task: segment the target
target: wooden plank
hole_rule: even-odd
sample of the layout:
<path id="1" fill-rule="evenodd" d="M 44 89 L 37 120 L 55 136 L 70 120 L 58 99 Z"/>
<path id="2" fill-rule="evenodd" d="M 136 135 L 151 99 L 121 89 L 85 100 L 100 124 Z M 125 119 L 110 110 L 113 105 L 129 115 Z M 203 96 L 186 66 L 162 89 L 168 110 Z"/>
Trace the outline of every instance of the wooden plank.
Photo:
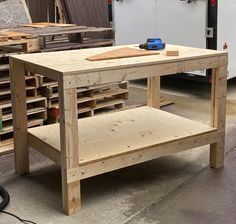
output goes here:
<path id="1" fill-rule="evenodd" d="M 79 163 L 84 165 L 109 158 L 128 153 L 149 147 L 158 146 L 170 142 L 176 142 L 191 136 L 197 136 L 201 134 L 215 132 L 216 129 L 200 123 L 149 107 L 142 107 L 113 113 L 103 114 L 99 116 L 78 120 L 79 132 L 79 147 L 76 149 L 79 150 L 80 156 Z M 59 124 L 54 124 L 52 125 L 30 129 L 28 132 L 60 151 Z"/>
<path id="2" fill-rule="evenodd" d="M 173 74 L 181 72 L 187 72 L 199 69 L 214 68 L 218 66 L 219 58 L 221 56 L 227 60 L 227 52 L 209 50 L 178 46 L 181 53 L 179 57 L 167 57 L 163 51 L 160 55 L 156 55 L 145 57 L 125 58 L 117 60 L 109 60 L 92 62 L 85 59 L 99 53 L 104 53 L 108 51 L 121 48 L 119 45 L 115 47 L 99 48 L 70 51 L 64 51 L 62 55 L 60 52 L 43 53 L 39 55 L 37 54 L 13 56 L 16 59 L 24 61 L 26 68 L 30 70 L 31 65 L 34 69 L 35 73 L 41 73 L 48 74 L 47 76 L 56 80 L 56 76 L 49 75 L 56 70 L 59 73 L 67 74 L 64 76 L 65 84 L 64 88 L 80 87 L 98 84 L 102 84 L 120 81 L 130 80 L 147 77 L 151 77 L 154 75 L 160 75 Z"/>
<path id="3" fill-rule="evenodd" d="M 8 32 L 0 32 L 0 36 L 5 36 L 9 38 L 10 39 L 14 40 L 18 40 L 24 38 L 31 39 L 36 37 L 35 35 L 31 34 L 24 33 L 20 32 L 6 31 Z"/>
<path id="4" fill-rule="evenodd" d="M 171 98 L 167 98 L 161 95 L 160 98 L 160 107 L 163 107 L 174 103 L 174 102 Z"/>
<path id="5" fill-rule="evenodd" d="M 75 26 L 75 24 L 71 24 L 57 23 L 43 22 L 39 22 L 37 23 L 26 24 L 22 24 L 19 26 L 28 27 L 40 28 L 49 27 L 71 27 Z"/>
<path id="6" fill-rule="evenodd" d="M 13 139 L 10 139 L 6 140 L 1 140 L 0 143 L 0 156 L 13 152 L 14 147 L 13 143 Z"/>
<path id="7" fill-rule="evenodd" d="M 13 55 L 15 50 L 15 54 L 21 54 L 25 52 L 38 52 L 39 50 L 39 42 L 38 38 L 33 37 L 21 38 L 21 36 L 16 36 L 14 37 L 6 37 L 6 41 L 0 41 L 0 47 L 9 53 L 4 54 L 5 57 L 9 55 Z M 19 46 L 14 46 L 17 45 L 21 45 L 22 47 L 22 49 L 19 48 Z M 22 50 L 23 48 L 23 52 Z"/>
<path id="8" fill-rule="evenodd" d="M 79 49 L 92 48 L 99 47 L 103 47 L 112 46 L 114 41 L 110 39 L 111 40 L 105 39 L 103 40 L 99 39 L 97 40 L 87 40 L 82 43 L 74 43 L 70 42 L 64 43 L 54 43 L 47 44 L 46 48 L 41 49 L 41 52 L 46 52 L 59 51 L 66 50 Z"/>
<path id="9" fill-rule="evenodd" d="M 77 110 L 77 89 L 71 89 L 59 93 L 61 97 L 59 102 L 60 108 L 60 139 L 61 159 L 62 163 L 61 164 L 62 188 L 63 208 L 66 214 L 70 215 L 76 212 L 80 209 L 81 204 L 80 197 L 80 180 L 78 179 L 73 182 L 74 183 L 69 183 L 67 172 L 71 169 L 78 168 L 79 166 L 78 135 Z M 59 85 L 62 87 L 63 83 L 59 81 Z"/>
<path id="10" fill-rule="evenodd" d="M 119 155 L 102 160 L 92 163 L 85 164 L 81 163 L 80 169 L 75 170 L 75 177 L 70 176 L 70 181 L 76 178 L 85 179 L 90 177 L 108 172 L 140 163 L 154 159 L 183 151 L 195 147 L 197 147 L 214 142 L 225 133 L 219 131 L 215 132 L 193 137 L 176 142 L 172 142 L 162 145 L 150 148 L 147 148 L 127 154 L 123 155 Z M 29 133 L 29 141 L 31 146 L 39 151 L 46 156 L 59 165 L 61 164 L 60 155 L 60 151 L 52 147 L 52 146 L 36 136 Z"/>
<path id="11" fill-rule="evenodd" d="M 214 133 L 209 133 L 202 135 L 190 137 L 186 139 L 175 142 L 166 143 L 166 144 L 154 147 L 146 148 L 140 150 L 135 152 L 130 152 L 129 154 L 116 156 L 103 160 L 81 166 L 79 170 L 76 170 L 78 175 L 71 176 L 71 180 L 78 177 L 78 176 L 82 179 L 84 179 L 98 175 L 115 170 L 130 166 L 165 156 L 171 155 L 172 154 L 181 152 L 195 147 L 199 147 L 216 141 L 216 140 L 224 135 L 221 131 Z"/>
<path id="12" fill-rule="evenodd" d="M 34 127 L 40 125 L 40 126 L 43 125 L 43 121 L 46 119 L 42 118 L 38 118 L 38 116 L 35 117 L 31 118 L 28 118 L 27 121 L 27 127 Z M 13 127 L 12 123 L 9 123 L 9 125 L 6 125 L 2 128 L 4 129 L 0 132 L 0 136 L 5 135 L 5 134 L 13 132 Z M 44 114 L 43 117 L 45 116 Z"/>
<path id="13" fill-rule="evenodd" d="M 179 56 L 179 50 L 180 49 L 176 48 L 169 49 L 171 48 L 167 49 L 166 50 L 166 56 Z"/>
<path id="14" fill-rule="evenodd" d="M 213 70 L 212 75 L 212 94 L 211 115 L 211 125 L 219 130 L 225 130 L 226 109 L 226 105 L 227 83 L 227 67 L 220 67 L 218 68 Z M 210 165 L 215 168 L 218 168 L 224 166 L 225 145 L 225 141 L 224 137 L 220 138 L 219 138 L 217 142 L 213 144 L 211 144 L 210 151 Z"/>
<path id="15" fill-rule="evenodd" d="M 121 105 L 120 108 L 123 108 L 124 104 L 124 100 L 122 99 L 117 99 L 111 98 L 113 99 L 105 99 L 107 98 L 104 99 L 100 101 L 96 102 L 96 105 L 94 109 L 95 110 L 108 107 L 111 106 Z"/>
<path id="16" fill-rule="evenodd" d="M 27 136 L 27 110 L 26 106 L 25 77 L 25 73 L 24 66 L 20 63 L 14 60 L 15 59 L 10 59 L 11 73 L 11 87 L 12 89 L 13 115 L 15 119 L 13 121 L 14 130 L 15 164 L 15 169 L 18 174 L 24 174 L 29 172 L 29 154 Z"/>
<path id="17" fill-rule="evenodd" d="M 91 61 L 97 61 L 114 59 L 127 58 L 132 57 L 136 57 L 154 55 L 158 55 L 161 53 L 157 51 L 150 51 L 139 49 L 137 49 L 125 47 L 126 48 L 122 48 L 113 50 L 103 53 L 92 56 L 86 58 L 86 60 Z"/>
<path id="18" fill-rule="evenodd" d="M 147 96 L 148 97 L 147 102 L 148 106 L 156 108 L 160 108 L 160 77 L 151 77 L 149 78 L 148 79 Z"/>

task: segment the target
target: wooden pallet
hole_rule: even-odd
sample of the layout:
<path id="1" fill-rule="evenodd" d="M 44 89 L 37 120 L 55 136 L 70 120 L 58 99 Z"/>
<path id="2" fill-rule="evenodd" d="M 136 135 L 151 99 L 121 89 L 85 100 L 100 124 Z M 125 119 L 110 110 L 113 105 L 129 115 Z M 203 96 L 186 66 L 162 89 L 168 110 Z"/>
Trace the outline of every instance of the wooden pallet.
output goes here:
<path id="1" fill-rule="evenodd" d="M 13 139 L 12 135 L 10 138 L 9 136 L 6 140 L 2 140 L 1 138 L 0 145 L 0 156 L 7 154 L 12 152 L 14 148 Z"/>
<path id="2" fill-rule="evenodd" d="M 39 74 L 35 74 L 34 76 L 38 79 L 39 85 L 39 87 L 54 86 L 56 84 L 57 86 L 57 82 L 49 78 Z"/>
<path id="3" fill-rule="evenodd" d="M 78 117 L 80 118 L 93 116 L 99 111 L 106 108 L 113 109 L 120 109 L 124 107 L 124 102 L 128 97 L 128 82 L 122 82 L 118 83 L 106 85 L 95 86 L 87 88 L 77 88 L 77 95 L 78 99 L 77 101 Z M 41 92 L 44 96 L 48 97 L 48 117 L 51 123 L 56 123 L 59 119 L 59 114 L 58 91 L 58 86 L 52 86 L 54 87 L 47 86 L 43 92 Z"/>
<path id="4" fill-rule="evenodd" d="M 26 52 L 31 52 L 38 51 L 39 49 L 39 41 L 36 35 L 23 33 L 19 32 L 9 31 L 5 32 L 0 32 L 0 47 L 7 46 L 16 45 L 20 45 L 22 46 L 22 50 Z"/>
<path id="5" fill-rule="evenodd" d="M 0 42 L 2 42 L 12 40 L 30 39 L 32 39 L 36 37 L 35 35 L 31 34 L 22 33 L 18 32 L 6 31 L 7 32 L 1 31 L 0 32 Z"/>
<path id="6" fill-rule="evenodd" d="M 8 72 L 3 72 L 5 73 L 0 73 L 0 103 L 3 101 L 10 100 L 11 98 L 11 92 L 10 81 Z M 27 97 L 36 97 L 38 96 L 38 92 L 37 90 L 39 83 L 38 85 L 38 80 L 36 77 L 30 76 L 25 76 L 26 84 L 26 93 Z"/>
<path id="7" fill-rule="evenodd" d="M 76 26 L 75 24 L 71 24 L 59 23 L 43 22 L 39 22 L 37 23 L 26 24 L 22 24 L 19 26 L 28 27 L 38 28 L 51 27 L 71 27 Z"/>
<path id="8" fill-rule="evenodd" d="M 27 113 L 29 125 L 34 125 L 32 124 L 38 125 L 40 122 L 40 124 L 47 119 L 47 109 L 46 111 L 47 99 L 44 97 L 33 97 L 27 99 Z M 1 124 L 0 131 L 0 136 L 9 133 L 13 131 L 13 126 L 12 122 L 13 118 L 12 111 L 12 105 L 11 101 L 4 101 L 6 102 L 0 104 L 0 120 Z"/>
<path id="9" fill-rule="evenodd" d="M 90 109 L 100 109 L 105 107 L 114 105 L 118 104 L 122 102 L 128 98 L 128 83 L 126 82 L 121 82 L 123 83 L 119 83 L 101 86 L 96 86 L 88 88 L 78 88 L 77 90 L 78 102 L 77 100 L 78 106 L 79 111 L 80 109 L 84 111 L 85 108 Z M 50 87 L 48 86 L 45 91 L 41 92 L 44 96 L 48 97 L 48 108 L 56 107 L 60 106 L 58 104 L 58 86 L 54 85 L 56 86 Z"/>

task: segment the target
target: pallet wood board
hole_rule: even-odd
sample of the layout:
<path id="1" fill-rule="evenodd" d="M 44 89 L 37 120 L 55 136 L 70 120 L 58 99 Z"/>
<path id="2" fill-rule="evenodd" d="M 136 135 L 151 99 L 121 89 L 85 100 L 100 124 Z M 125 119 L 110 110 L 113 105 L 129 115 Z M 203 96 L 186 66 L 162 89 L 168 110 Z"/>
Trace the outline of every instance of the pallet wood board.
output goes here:
<path id="1" fill-rule="evenodd" d="M 0 156 L 7 154 L 12 152 L 14 148 L 13 138 L 5 140 L 1 140 L 0 143 Z"/>
<path id="2" fill-rule="evenodd" d="M 178 57 L 167 57 L 164 51 L 157 56 L 153 55 L 146 57 L 125 58 L 118 60 L 108 60 L 98 61 L 93 63 L 85 59 L 100 53 L 105 53 L 109 51 L 121 48 L 119 45 L 114 47 L 98 48 L 88 49 L 69 51 L 64 51 L 62 55 L 60 52 L 51 52 L 39 54 L 22 55 L 18 56 L 13 56 L 14 58 L 18 58 L 23 61 L 27 64 L 38 64 L 45 68 L 55 70 L 62 73 L 69 73 L 78 74 L 79 77 L 82 73 L 86 75 L 87 79 L 84 79 L 84 83 L 80 80 L 80 86 L 76 87 L 88 86 L 91 81 L 91 85 L 95 84 L 94 81 L 96 75 L 97 76 L 106 75 L 106 80 L 101 80 L 105 83 L 113 82 L 119 80 L 114 80 L 113 76 L 104 70 L 109 70 L 122 68 L 124 63 L 126 67 L 130 66 L 134 66 L 136 67 L 145 65 L 156 64 L 160 65 L 166 62 L 175 62 L 188 60 L 192 59 L 196 60 L 200 58 L 203 61 L 201 66 L 205 69 L 212 66 L 204 59 L 210 57 L 213 61 L 216 54 L 224 56 L 224 52 L 220 51 L 216 51 L 207 49 L 200 49 L 189 47 L 183 47 L 179 48 L 180 54 Z M 75 81 L 70 83 L 77 86 L 77 78 L 74 74 Z M 183 69 L 178 67 L 172 72 L 179 71 L 183 72 Z M 122 76 L 127 78 L 127 75 L 124 76 L 127 72 L 124 68 Z M 134 45 L 129 45 L 124 47 L 138 48 Z M 173 45 L 169 45 L 168 43 L 167 47 L 176 47 Z M 48 78 L 54 78 L 48 74 Z M 97 84 L 104 84 L 99 82 Z M 140 78 L 142 77 L 140 74 Z"/>
<path id="3" fill-rule="evenodd" d="M 138 149 L 152 147 L 160 145 L 165 142 L 183 139 L 188 136 L 196 136 L 203 133 L 208 133 L 216 131 L 216 129 L 200 123 L 149 107 L 140 107 L 135 109 L 97 116 L 80 120 L 78 120 L 80 145 L 79 144 L 80 162 L 81 166 L 98 161 L 123 154 L 129 153 Z M 59 152 L 60 150 L 59 124 L 53 124 L 53 125 L 29 129 L 29 133 L 39 139 L 39 141 L 45 142 Z M 176 124 L 174 129 L 172 124 Z"/>
<path id="4" fill-rule="evenodd" d="M 157 51 L 150 51 L 139 49 L 137 49 L 126 47 L 122 48 L 113 50 L 103 53 L 88 57 L 86 60 L 91 61 L 98 61 L 107 60 L 124 58 L 135 57 L 147 56 L 154 55 L 158 55 L 161 53 Z"/>
<path id="5" fill-rule="evenodd" d="M 5 32 L 1 31 L 0 32 L 0 43 L 1 41 L 14 40 L 20 40 L 25 38 L 27 39 L 31 39 L 37 37 L 34 35 L 20 32 L 6 31 L 8 32 L 4 31 Z"/>
<path id="6" fill-rule="evenodd" d="M 50 27 L 70 27 L 75 26 L 75 24 L 71 24 L 57 23 L 42 22 L 38 22 L 38 23 L 25 24 L 21 24 L 18 26 L 29 27 L 39 28 Z"/>

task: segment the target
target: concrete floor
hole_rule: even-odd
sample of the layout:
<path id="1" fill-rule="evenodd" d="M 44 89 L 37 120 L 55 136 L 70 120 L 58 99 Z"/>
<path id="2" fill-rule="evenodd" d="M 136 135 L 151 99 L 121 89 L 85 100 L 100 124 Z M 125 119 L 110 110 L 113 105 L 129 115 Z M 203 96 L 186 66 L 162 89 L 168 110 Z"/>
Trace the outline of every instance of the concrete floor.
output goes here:
<path id="1" fill-rule="evenodd" d="M 236 127 L 236 81 L 232 79 L 229 83 L 227 106 L 227 127 L 226 150 L 227 154 L 225 167 L 217 170 L 208 168 L 209 147 L 205 146 L 174 155 L 162 158 L 88 179 L 82 181 L 82 208 L 79 214 L 69 217 L 65 216 L 61 211 L 61 195 L 60 170 L 57 166 L 35 151 L 31 150 L 31 175 L 20 177 L 14 174 L 14 166 L 13 155 L 0 156 L 0 184 L 7 188 L 11 196 L 11 203 L 7 210 L 16 214 L 23 218 L 32 220 L 39 224 L 79 224 L 123 224 L 127 223 L 132 224 L 188 224 L 193 223 L 210 224 L 214 223 L 225 224 L 236 224 L 236 204 L 235 200 L 236 196 L 236 162 L 236 149 L 236 139 L 234 135 Z M 164 110 L 209 124 L 210 100 L 210 86 L 207 84 L 175 79 L 162 80 L 162 92 L 168 97 L 174 98 L 175 104 L 163 108 Z M 131 87 L 129 104 L 144 104 L 146 100 L 146 91 L 144 85 L 136 83 L 139 88 Z M 0 224 L 18 224 L 17 220 L 0 213 Z"/>

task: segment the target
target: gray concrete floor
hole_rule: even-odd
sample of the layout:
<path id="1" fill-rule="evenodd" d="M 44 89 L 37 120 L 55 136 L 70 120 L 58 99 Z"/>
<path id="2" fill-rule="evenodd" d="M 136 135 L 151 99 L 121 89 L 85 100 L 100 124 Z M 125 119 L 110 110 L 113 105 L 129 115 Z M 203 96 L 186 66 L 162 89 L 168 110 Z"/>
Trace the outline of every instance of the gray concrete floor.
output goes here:
<path id="1" fill-rule="evenodd" d="M 236 174 L 234 170 L 236 166 L 236 149 L 236 139 L 234 135 L 236 127 L 236 80 L 229 81 L 227 108 L 227 115 L 226 162 L 225 167 L 217 170 L 208 168 L 209 146 L 201 147 L 134 166 L 91 178 L 82 181 L 82 209 L 78 214 L 70 217 L 64 215 L 61 210 L 61 197 L 60 168 L 32 149 L 30 154 L 31 166 L 31 173 L 26 176 L 18 176 L 14 174 L 14 166 L 13 155 L 0 156 L 0 184 L 7 188 L 11 196 L 11 203 L 7 210 L 16 214 L 23 218 L 32 220 L 39 224 L 60 224 L 64 223 L 73 224 L 126 224 L 152 224 L 156 223 L 169 224 L 186 224 L 195 223 L 208 224 L 215 223 L 236 224 L 236 201 Z M 210 86 L 207 84 L 175 79 L 162 80 L 162 91 L 164 95 L 173 99 L 175 103 L 162 109 L 170 112 L 205 123 L 209 123 L 210 101 Z M 130 89 L 130 99 L 127 104 L 146 104 L 146 94 L 145 85 L 135 82 Z M 0 224 L 17 224 L 17 220 L 0 213 Z"/>

